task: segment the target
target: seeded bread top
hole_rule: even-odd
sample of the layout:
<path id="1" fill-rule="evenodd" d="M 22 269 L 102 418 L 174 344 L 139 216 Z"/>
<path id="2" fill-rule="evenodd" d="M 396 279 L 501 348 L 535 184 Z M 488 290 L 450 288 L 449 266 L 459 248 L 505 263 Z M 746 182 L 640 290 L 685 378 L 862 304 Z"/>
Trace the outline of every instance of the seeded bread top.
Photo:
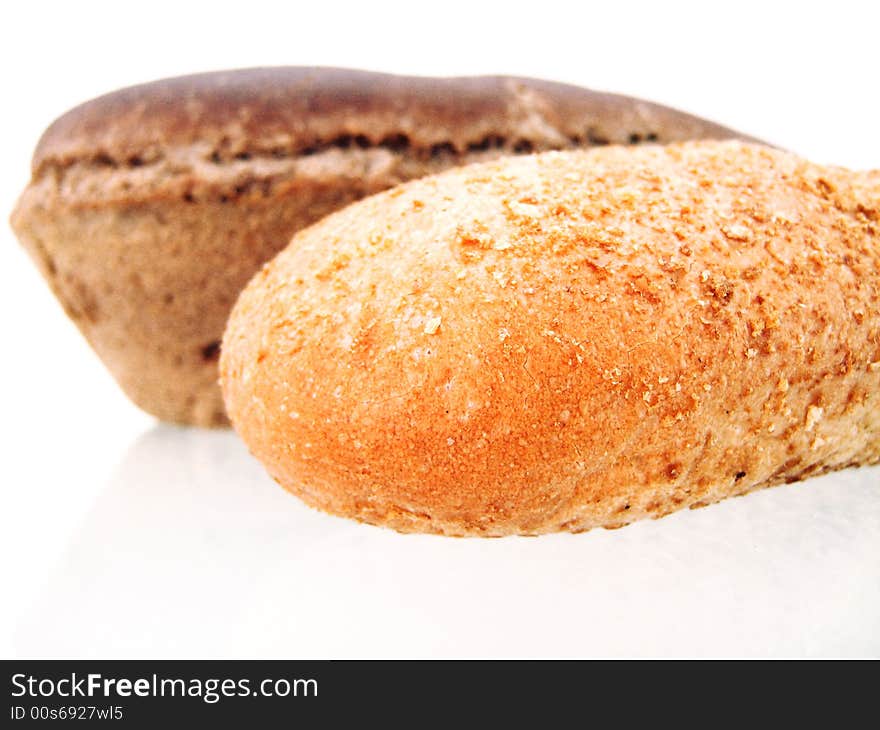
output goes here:
<path id="1" fill-rule="evenodd" d="M 230 418 L 249 448 L 279 482 L 321 509 L 402 530 L 474 535 L 532 534 L 621 524 L 851 464 L 877 462 L 880 454 L 880 174 L 815 165 L 766 146 L 704 141 L 662 146 L 617 147 L 506 158 L 417 180 L 350 205 L 297 234 L 288 247 L 251 280 L 230 316 L 221 349 L 221 379 Z"/>

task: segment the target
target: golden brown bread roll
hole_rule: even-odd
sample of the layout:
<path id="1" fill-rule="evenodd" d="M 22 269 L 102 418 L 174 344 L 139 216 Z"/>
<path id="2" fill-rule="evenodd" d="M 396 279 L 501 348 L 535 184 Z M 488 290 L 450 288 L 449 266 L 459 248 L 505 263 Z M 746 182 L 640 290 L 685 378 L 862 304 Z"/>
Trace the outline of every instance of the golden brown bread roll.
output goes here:
<path id="1" fill-rule="evenodd" d="M 228 313 L 240 290 L 265 261 L 287 245 L 293 232 L 358 198 L 461 163 L 536 150 L 658 140 L 733 136 L 732 131 L 689 115 L 643 101 L 547 82 L 512 78 L 422 79 L 335 69 L 275 68 L 205 74 L 161 81 L 119 91 L 80 106 L 57 120 L 42 137 L 33 159 L 32 179 L 13 216 L 13 227 L 68 312 L 134 403 L 162 419 L 205 426 L 226 423 L 217 377 L 218 346 Z"/>
<path id="2" fill-rule="evenodd" d="M 399 530 L 489 536 L 612 527 L 839 468 L 878 462 L 880 447 L 880 175 L 813 165 L 785 152 L 735 142 L 548 153 L 469 166 L 405 185 L 359 202 L 296 235 L 291 245 L 253 279 L 234 308 L 223 342 L 220 373 L 228 411 L 239 434 L 278 482 L 316 508 Z"/>

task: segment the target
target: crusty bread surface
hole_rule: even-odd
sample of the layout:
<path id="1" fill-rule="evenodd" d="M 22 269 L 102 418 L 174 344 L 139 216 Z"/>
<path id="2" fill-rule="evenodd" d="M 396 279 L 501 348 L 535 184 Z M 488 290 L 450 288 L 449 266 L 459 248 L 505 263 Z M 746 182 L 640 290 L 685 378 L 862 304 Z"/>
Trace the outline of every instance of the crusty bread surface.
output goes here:
<path id="1" fill-rule="evenodd" d="M 788 153 L 739 142 L 699 142 L 668 146 L 616 147 L 511 158 L 449 171 L 366 199 L 306 229 L 252 280 L 233 310 L 223 342 L 220 375 L 230 419 L 251 450 L 280 484 L 321 510 L 404 531 L 490 536 L 613 527 L 849 466 L 877 463 L 880 455 L 880 175 L 814 165 Z"/>
<path id="2" fill-rule="evenodd" d="M 44 134 L 33 157 L 32 179 L 12 216 L 13 227 L 65 308 L 129 396 L 145 410 L 165 420 L 202 425 L 221 425 L 227 422 L 217 382 L 218 344 L 232 303 L 251 276 L 300 229 L 355 200 L 405 181 L 465 163 L 539 150 L 730 136 L 736 133 L 687 114 L 635 99 L 536 80 L 501 77 L 426 79 L 337 69 L 271 68 L 214 73 L 164 80 L 115 92 L 82 105 L 57 120 Z"/>

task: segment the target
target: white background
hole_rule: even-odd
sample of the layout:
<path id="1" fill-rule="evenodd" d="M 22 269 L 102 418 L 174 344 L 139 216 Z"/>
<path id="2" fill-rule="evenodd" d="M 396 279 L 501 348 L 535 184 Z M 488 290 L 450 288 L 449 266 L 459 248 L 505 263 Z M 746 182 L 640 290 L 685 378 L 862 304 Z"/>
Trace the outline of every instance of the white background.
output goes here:
<path id="1" fill-rule="evenodd" d="M 313 513 L 275 487 L 232 434 L 161 427 L 129 404 L 56 303 L 5 225 L 0 229 L 2 482 L 0 656 L 190 657 L 752 655 L 880 655 L 880 468 L 855 470 L 610 532 L 487 541 L 400 535 Z M 79 102 L 121 86 L 196 71 L 259 65 L 332 65 L 431 75 L 503 73 L 543 77 L 650 98 L 703 115 L 821 161 L 855 167 L 880 167 L 878 3 L 555 3 L 259 3 L 80 2 L 3 2 L 0 45 L 2 75 L 0 207 L 7 217 L 28 178 L 29 158 L 40 133 L 58 115 Z"/>

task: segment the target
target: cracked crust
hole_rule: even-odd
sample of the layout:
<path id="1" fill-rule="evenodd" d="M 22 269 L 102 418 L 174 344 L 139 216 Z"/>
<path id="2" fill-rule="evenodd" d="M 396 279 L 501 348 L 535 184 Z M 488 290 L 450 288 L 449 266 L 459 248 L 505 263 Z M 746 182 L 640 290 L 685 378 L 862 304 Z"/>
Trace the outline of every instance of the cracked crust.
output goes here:
<path id="1" fill-rule="evenodd" d="M 304 231 L 248 285 L 230 316 L 221 358 L 222 383 L 231 420 L 246 443 L 281 485 L 322 510 L 403 531 L 489 536 L 614 527 L 761 488 L 880 459 L 880 175 L 814 165 L 781 151 L 733 142 L 697 142 L 665 147 L 617 147 L 512 158 L 445 172 L 366 199 Z"/>
<path id="2" fill-rule="evenodd" d="M 41 138 L 33 158 L 33 174 L 38 177 L 46 168 L 63 167 L 82 161 L 114 166 L 142 165 L 157 160 L 168 146 L 208 145 L 215 162 L 228 162 L 241 155 L 294 156 L 310 154 L 348 139 L 352 145 L 430 150 L 440 144 L 460 153 L 481 150 L 498 137 L 542 149 L 587 144 L 621 144 L 652 140 L 674 141 L 699 137 L 726 138 L 739 135 L 719 125 L 647 101 L 540 80 L 500 76 L 449 78 L 411 77 L 335 68 L 283 67 L 216 72 L 168 79 L 120 90 L 77 107 L 58 119 Z"/>
<path id="3" fill-rule="evenodd" d="M 165 420 L 202 425 L 226 425 L 216 372 L 218 344 L 234 298 L 260 266 L 286 245 L 293 233 L 346 204 L 403 182 L 455 166 L 533 150 L 735 135 L 718 125 L 644 101 L 542 81 L 502 77 L 433 79 L 319 68 L 267 68 L 204 74 L 154 82 L 102 96 L 63 115 L 44 134 L 33 157 L 33 176 L 12 217 L 13 226 L 64 307 L 130 397 L 145 410 Z"/>

